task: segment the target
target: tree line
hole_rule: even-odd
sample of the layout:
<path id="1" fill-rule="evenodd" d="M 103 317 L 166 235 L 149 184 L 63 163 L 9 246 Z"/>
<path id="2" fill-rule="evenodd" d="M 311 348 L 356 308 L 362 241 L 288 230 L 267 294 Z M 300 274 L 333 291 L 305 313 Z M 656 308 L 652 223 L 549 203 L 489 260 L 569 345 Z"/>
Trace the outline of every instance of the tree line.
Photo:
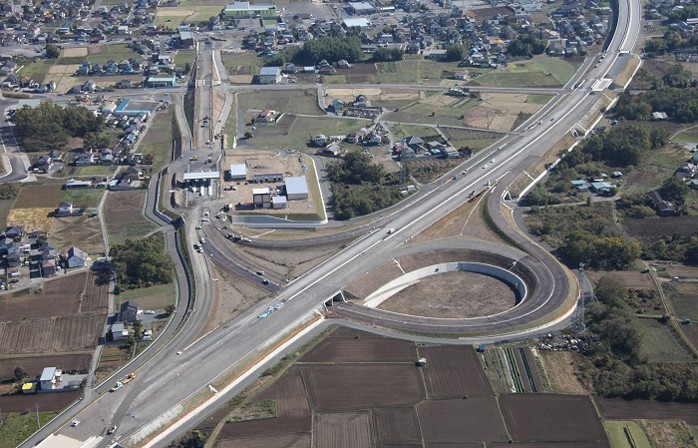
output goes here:
<path id="1" fill-rule="evenodd" d="M 70 138 L 77 137 L 84 138 L 92 134 L 98 134 L 106 127 L 103 119 L 94 115 L 91 111 L 76 105 L 70 105 L 63 107 L 51 102 L 41 102 L 38 107 L 32 108 L 25 106 L 17 111 L 12 118 L 15 125 L 15 134 L 26 152 L 45 151 L 55 149 L 60 149 L 66 146 Z"/>
<path id="2" fill-rule="evenodd" d="M 161 234 L 157 233 L 145 238 L 134 240 L 127 239 L 124 243 L 112 245 L 109 252 L 118 280 L 118 289 L 132 289 L 170 283 L 173 279 L 174 263 L 165 249 L 164 239 Z"/>

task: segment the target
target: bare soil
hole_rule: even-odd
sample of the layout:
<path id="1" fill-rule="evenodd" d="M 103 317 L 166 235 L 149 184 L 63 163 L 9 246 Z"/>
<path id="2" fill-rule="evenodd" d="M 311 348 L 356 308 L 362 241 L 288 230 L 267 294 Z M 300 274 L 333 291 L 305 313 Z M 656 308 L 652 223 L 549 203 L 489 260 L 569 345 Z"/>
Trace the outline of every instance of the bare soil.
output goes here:
<path id="1" fill-rule="evenodd" d="M 104 205 L 104 218 L 107 224 L 107 230 L 111 243 L 119 243 L 128 238 L 136 238 L 144 236 L 149 232 L 155 229 L 155 226 L 143 216 L 142 209 L 145 198 L 146 190 L 138 190 L 136 191 L 130 191 L 108 192 Z"/>
<path id="2" fill-rule="evenodd" d="M 359 299 L 363 299 L 390 281 L 404 274 L 404 273 L 394 262 L 390 262 L 368 272 L 355 281 L 349 284 L 345 289 L 346 292 Z"/>
<path id="3" fill-rule="evenodd" d="M 62 410 L 79 397 L 81 392 L 78 391 L 74 392 L 46 393 L 27 396 L 19 394 L 11 395 L 0 395 L 0 408 L 4 412 L 34 412 L 38 404 L 40 411 L 58 411 Z"/>
<path id="4" fill-rule="evenodd" d="M 496 401 L 495 397 L 481 397 L 479 398 L 429 401 L 421 403 L 417 406 L 417 410 L 424 439 L 428 446 L 434 443 L 449 443 L 497 441 L 502 442 L 509 440 Z"/>
<path id="5" fill-rule="evenodd" d="M 72 246 L 76 246 L 83 250 L 92 256 L 104 256 L 105 251 L 99 218 L 82 215 L 84 216 L 57 218 L 53 218 L 49 237 L 57 251 L 66 251 Z"/>
<path id="6" fill-rule="evenodd" d="M 493 393 L 492 389 L 475 352 L 472 347 L 452 346 L 443 346 L 439 347 L 419 347 L 419 355 L 427 359 L 427 365 L 422 369 L 427 388 L 428 398 L 436 400 L 450 398 L 460 398 L 476 396 L 487 396 Z"/>
<path id="7" fill-rule="evenodd" d="M 275 382 L 258 396 L 260 400 L 271 399 L 276 399 L 276 409 L 278 417 L 283 417 L 295 415 L 310 415 L 310 408 L 302 377 L 299 371 L 290 371 Z"/>
<path id="8" fill-rule="evenodd" d="M 539 394 L 510 394 L 500 396 L 499 403 L 510 434 L 514 441 L 561 442 L 587 442 L 608 443 L 605 432 L 597 415 L 590 398 L 586 396 Z"/>
<path id="9" fill-rule="evenodd" d="M 358 413 L 317 414 L 313 421 L 313 436 L 314 442 L 313 446 L 317 448 L 372 448 L 371 431 L 369 419 L 369 414 L 365 412 Z"/>
<path id="10" fill-rule="evenodd" d="M 595 397 L 594 399 L 601 414 L 604 418 L 623 420 L 644 419 L 667 420 L 681 420 L 692 425 L 698 425 L 698 404 L 692 403 L 661 402 L 654 400 L 627 400 L 612 398 Z"/>
<path id="11" fill-rule="evenodd" d="M 427 277 L 412 285 L 402 290 L 379 305 L 379 309 L 420 316 L 450 318 L 487 316 L 501 312 L 511 308 L 516 304 L 516 297 L 512 289 L 505 283 L 495 278 L 486 275 L 469 272 L 448 272 Z"/>
<path id="12" fill-rule="evenodd" d="M 87 353 L 77 353 L 75 354 L 47 355 L 43 356 L 12 357 L 5 358 L 0 360 L 0 379 L 5 378 L 14 378 L 14 371 L 15 367 L 20 366 L 26 371 L 28 377 L 33 377 L 41 374 L 44 367 L 49 366 L 54 366 L 64 371 L 72 371 L 70 370 L 84 371 L 88 369 L 90 364 L 91 354 Z"/>
<path id="13" fill-rule="evenodd" d="M 602 277 L 610 276 L 619 280 L 626 288 L 643 289 L 654 289 L 654 285 L 652 281 L 649 273 L 642 273 L 638 271 L 586 271 L 587 278 L 596 284 Z"/>
<path id="14" fill-rule="evenodd" d="M 262 435 L 255 437 L 242 438 L 216 441 L 215 448 L 247 448 L 251 447 L 262 448 L 309 448 L 311 445 L 311 437 L 309 433 L 290 433 L 292 434 L 272 435 Z"/>
<path id="15" fill-rule="evenodd" d="M 408 341 L 383 337 L 347 328 L 339 328 L 301 357 L 298 361 L 303 363 L 314 362 L 323 362 L 327 363 L 344 362 L 413 362 L 418 358 L 414 343 Z"/>
<path id="16" fill-rule="evenodd" d="M 241 251 L 253 257 L 256 261 L 263 260 L 265 266 L 268 270 L 272 270 L 280 275 L 291 280 L 303 274 L 324 261 L 339 251 L 342 248 L 338 246 L 323 246 L 290 250 L 291 249 L 278 249 L 272 250 L 268 249 L 256 248 L 249 246 L 238 246 Z"/>
<path id="17" fill-rule="evenodd" d="M 376 438 L 380 443 L 403 444 L 417 444 L 421 446 L 422 438 L 416 413 L 414 407 L 399 408 L 378 409 L 373 412 L 373 420 L 376 430 Z"/>
<path id="18" fill-rule="evenodd" d="M 304 366 L 302 370 L 313 409 L 321 412 L 344 411 L 365 409 L 369 407 L 384 407 L 414 404 L 425 398 L 424 390 L 418 370 L 411 364 L 358 364 L 320 365 Z"/>
<path id="19" fill-rule="evenodd" d="M 64 194 L 61 183 L 50 183 L 41 185 L 23 185 L 15 203 L 13 208 L 56 208 L 63 198 Z"/>

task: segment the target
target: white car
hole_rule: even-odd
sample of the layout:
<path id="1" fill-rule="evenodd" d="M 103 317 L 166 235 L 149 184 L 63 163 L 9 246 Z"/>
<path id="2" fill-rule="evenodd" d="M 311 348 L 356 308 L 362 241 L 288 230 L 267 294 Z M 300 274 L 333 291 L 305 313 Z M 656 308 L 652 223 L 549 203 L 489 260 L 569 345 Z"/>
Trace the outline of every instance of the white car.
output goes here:
<path id="1" fill-rule="evenodd" d="M 72 422 L 71 420 L 70 426 L 73 427 L 77 427 L 80 423 L 80 421 L 78 420 L 73 420 Z"/>

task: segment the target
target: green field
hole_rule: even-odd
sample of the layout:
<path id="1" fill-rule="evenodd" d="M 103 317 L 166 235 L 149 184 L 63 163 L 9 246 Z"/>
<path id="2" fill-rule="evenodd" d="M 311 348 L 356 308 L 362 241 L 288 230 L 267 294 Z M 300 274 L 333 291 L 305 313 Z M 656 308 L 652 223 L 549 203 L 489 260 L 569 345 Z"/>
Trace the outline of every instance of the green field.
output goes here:
<path id="1" fill-rule="evenodd" d="M 31 412 L 25 413 L 4 413 L 0 415 L 2 422 L 0 425 L 0 448 L 14 448 L 32 434 L 38 430 L 37 419 L 36 413 Z M 39 412 L 39 418 L 42 427 L 55 417 L 59 413 L 55 412 Z"/>
<path id="2" fill-rule="evenodd" d="M 698 128 L 694 128 L 692 129 L 688 129 L 680 133 L 672 139 L 673 142 L 680 143 L 698 143 Z"/>
<path id="3" fill-rule="evenodd" d="M 83 166 L 79 166 L 69 165 L 60 173 L 61 177 L 72 176 L 80 177 L 89 176 L 112 176 L 115 172 L 118 167 L 117 165 L 99 165 Z"/>
<path id="4" fill-rule="evenodd" d="M 513 87 L 559 87 L 565 85 L 574 74 L 576 70 L 575 66 L 563 59 L 544 56 L 538 56 L 530 60 L 511 62 L 504 67 L 492 71 L 474 79 L 475 84 L 486 86 Z"/>
<path id="5" fill-rule="evenodd" d="M 554 95 L 536 94 L 529 94 L 527 97 L 526 102 L 528 103 L 544 105 L 554 98 Z"/>
<path id="6" fill-rule="evenodd" d="M 42 84 L 45 80 L 51 68 L 55 63 L 56 60 L 43 60 L 43 59 L 35 62 L 29 63 L 21 68 L 21 70 L 17 73 L 22 76 L 27 76 L 31 78 L 35 81 Z"/>
<path id="7" fill-rule="evenodd" d="M 654 319 L 637 319 L 642 337 L 640 352 L 649 362 L 691 362 L 696 360 L 688 349 L 673 332 L 669 324 L 663 324 Z"/>
<path id="8" fill-rule="evenodd" d="M 682 318 L 680 319 L 687 318 L 698 322 L 698 284 L 694 283 L 674 283 L 675 291 L 670 291 L 668 295 L 672 307 L 677 317 Z M 670 288 L 664 288 L 667 290 Z"/>
<path id="9" fill-rule="evenodd" d="M 425 126 L 419 126 L 398 124 L 391 127 L 391 128 L 396 141 L 404 138 L 410 136 L 416 136 L 421 138 L 434 136 L 438 134 L 434 128 Z"/>
<path id="10" fill-rule="evenodd" d="M 464 147 L 468 147 L 475 151 L 482 149 L 493 144 L 505 136 L 505 134 L 491 132 L 487 132 L 445 127 L 440 127 L 440 129 L 448 139 L 451 144 L 452 145 L 457 148 Z"/>
<path id="11" fill-rule="evenodd" d="M 174 110 L 158 113 L 153 120 L 138 146 L 137 151 L 152 157 L 153 161 L 152 169 L 155 173 L 165 164 L 170 160 L 171 154 L 173 134 L 173 124 Z"/>
<path id="12" fill-rule="evenodd" d="M 269 109 L 284 113 L 310 115 L 324 115 L 323 111 L 319 108 L 316 89 L 309 90 L 277 91 L 259 91 L 237 94 L 239 109 L 249 109 L 258 110 Z"/>
<path id="13" fill-rule="evenodd" d="M 174 58 L 174 64 L 178 67 L 184 68 L 188 62 L 192 67 L 196 56 L 196 51 L 192 49 L 190 50 L 178 50 Z"/>
<path id="14" fill-rule="evenodd" d="M 168 28 L 174 28 L 180 25 L 184 22 L 191 23 L 195 23 L 207 21 L 212 17 L 218 15 L 222 10 L 224 6 L 203 6 L 199 4 L 186 6 L 181 5 L 177 7 L 173 7 L 161 8 L 155 16 L 154 25 L 162 25 Z"/>
<path id="15" fill-rule="evenodd" d="M 309 142 L 312 137 L 317 134 L 334 135 L 346 135 L 368 125 L 368 121 L 356 119 L 311 117 L 295 117 L 292 124 L 286 130 L 273 127 L 268 128 L 269 132 L 265 134 L 263 129 L 258 128 L 257 133 L 248 143 L 252 147 L 263 149 L 277 149 L 282 148 L 303 149 L 307 148 Z"/>
<path id="16" fill-rule="evenodd" d="M 221 59 L 224 65 L 230 74 L 251 75 L 256 75 L 259 73 L 260 67 L 264 65 L 264 59 L 257 56 L 256 52 L 252 51 L 246 51 L 239 53 L 225 53 L 221 54 Z"/>
<path id="17" fill-rule="evenodd" d="M 398 112 L 393 112 L 386 114 L 386 120 L 397 122 L 402 122 L 432 124 L 438 124 L 446 126 L 463 126 L 463 121 L 468 110 L 472 107 L 478 105 L 479 100 L 472 98 L 464 98 L 447 107 L 432 100 L 414 102 L 398 110 Z"/>
<path id="18" fill-rule="evenodd" d="M 142 56 L 133 50 L 128 48 L 128 44 L 120 44 L 109 45 L 93 45 L 87 47 L 88 56 L 66 57 L 62 54 L 55 63 L 60 65 L 79 64 L 88 61 L 94 64 L 105 64 L 111 60 L 117 63 L 125 59 L 133 58 L 137 60 L 142 60 Z"/>
<path id="19" fill-rule="evenodd" d="M 118 297 L 121 302 L 132 300 L 136 302 L 140 309 L 163 309 L 170 305 L 174 305 L 175 295 L 175 287 L 174 283 L 169 283 L 162 285 L 157 285 L 144 288 L 140 288 L 122 291 Z"/>
<path id="20" fill-rule="evenodd" d="M 609 420 L 603 422 L 604 427 L 608 436 L 612 448 L 651 448 L 650 442 L 642 429 L 637 423 L 630 421 L 613 421 Z"/>
<path id="21" fill-rule="evenodd" d="M 76 206 L 87 208 L 96 208 L 101 200 L 105 192 L 104 188 L 81 188 L 79 189 L 75 189 L 65 190 L 63 200 L 72 203 Z"/>
<path id="22" fill-rule="evenodd" d="M 388 84 L 418 84 L 425 80 L 432 81 L 426 83 L 438 83 L 442 76 L 444 71 L 451 72 L 459 70 L 457 63 L 453 63 L 447 64 L 425 59 L 409 59 L 401 61 L 376 63 L 376 65 L 380 82 Z"/>

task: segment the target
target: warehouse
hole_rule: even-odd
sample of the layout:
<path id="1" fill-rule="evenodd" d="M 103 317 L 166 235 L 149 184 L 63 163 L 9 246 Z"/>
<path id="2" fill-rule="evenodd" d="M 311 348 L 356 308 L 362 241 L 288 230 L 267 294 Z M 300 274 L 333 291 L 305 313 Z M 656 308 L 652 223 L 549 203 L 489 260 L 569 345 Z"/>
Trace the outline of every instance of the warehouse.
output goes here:
<path id="1" fill-rule="evenodd" d="M 299 177 L 289 177 L 285 179 L 286 196 L 289 201 L 296 200 L 301 200 L 308 199 L 309 193 L 307 182 L 305 176 L 301 176 Z"/>
<path id="2" fill-rule="evenodd" d="M 230 172 L 229 179 L 233 181 L 243 180 L 247 180 L 247 169 L 246 164 L 231 164 L 230 168 Z"/>
<path id="3" fill-rule="evenodd" d="M 243 18 L 252 18 L 256 17 L 269 18 L 277 15 L 277 11 L 275 5 L 271 4 L 250 4 L 250 2 L 237 1 L 227 5 L 224 10 L 224 16 L 240 19 Z"/>
<path id="4" fill-rule="evenodd" d="M 170 77 L 148 77 L 145 83 L 146 87 L 155 88 L 159 88 L 176 87 L 176 79 L 174 75 Z"/>
<path id="5" fill-rule="evenodd" d="M 147 117 L 154 113 L 159 103 L 142 101 L 133 101 L 130 99 L 123 99 L 114 110 L 113 114 L 118 117 L 126 116 L 129 117 L 136 117 L 143 114 Z"/>
<path id="6" fill-rule="evenodd" d="M 269 208 L 271 205 L 271 190 L 268 188 L 253 188 L 252 191 L 253 199 L 253 203 L 255 208 Z"/>
<path id="7" fill-rule="evenodd" d="M 365 15 L 372 14 L 376 12 L 376 8 L 369 2 L 349 2 L 349 6 L 350 10 L 353 15 Z"/>

